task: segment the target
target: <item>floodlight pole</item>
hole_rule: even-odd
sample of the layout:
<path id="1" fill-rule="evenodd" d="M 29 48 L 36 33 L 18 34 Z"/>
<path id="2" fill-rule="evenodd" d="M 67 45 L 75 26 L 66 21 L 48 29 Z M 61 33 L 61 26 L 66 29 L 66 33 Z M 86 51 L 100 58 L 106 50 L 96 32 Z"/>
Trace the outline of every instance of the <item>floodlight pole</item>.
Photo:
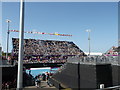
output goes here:
<path id="1" fill-rule="evenodd" d="M 8 59 L 8 52 L 9 40 L 9 36 L 10 32 L 9 31 L 10 23 L 11 21 L 7 19 L 6 22 L 8 23 L 8 27 L 6 28 L 8 28 L 7 35 L 7 50 L 6 55 L 6 59 Z"/>
<path id="2" fill-rule="evenodd" d="M 87 55 L 90 55 L 90 50 L 91 52 L 90 48 L 91 50 L 90 45 L 90 34 L 91 30 L 86 30 L 86 33 L 87 31 L 89 35 L 88 35 L 89 47 L 89 54 Z"/>
<path id="3" fill-rule="evenodd" d="M 18 59 L 19 57 L 18 62 L 18 70 L 17 83 L 17 90 L 21 90 L 23 87 L 23 45 L 24 41 L 23 43 L 24 37 L 24 0 L 21 0 L 20 9 L 20 28 L 19 41 L 19 55 Z"/>

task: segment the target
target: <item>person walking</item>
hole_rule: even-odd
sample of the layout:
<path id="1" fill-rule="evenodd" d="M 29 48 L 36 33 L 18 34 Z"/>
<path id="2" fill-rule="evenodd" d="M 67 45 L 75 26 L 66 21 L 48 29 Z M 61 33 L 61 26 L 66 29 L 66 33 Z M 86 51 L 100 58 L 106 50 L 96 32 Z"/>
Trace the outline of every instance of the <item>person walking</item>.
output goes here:
<path id="1" fill-rule="evenodd" d="M 41 85 L 41 79 L 40 81 L 39 77 L 37 77 L 35 84 L 37 87 L 38 89 Z"/>

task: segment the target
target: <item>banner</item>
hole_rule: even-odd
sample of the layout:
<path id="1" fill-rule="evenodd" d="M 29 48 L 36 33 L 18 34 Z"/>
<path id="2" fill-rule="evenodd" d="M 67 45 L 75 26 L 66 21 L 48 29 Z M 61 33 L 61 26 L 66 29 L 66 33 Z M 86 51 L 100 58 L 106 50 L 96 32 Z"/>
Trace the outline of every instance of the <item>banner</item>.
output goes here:
<path id="1" fill-rule="evenodd" d="M 44 34 L 51 35 L 64 36 L 71 36 L 73 35 L 63 34 L 53 33 L 49 33 L 39 32 L 29 31 L 25 31 L 24 33 L 37 34 Z M 9 32 L 19 32 L 19 30 L 9 30 Z"/>

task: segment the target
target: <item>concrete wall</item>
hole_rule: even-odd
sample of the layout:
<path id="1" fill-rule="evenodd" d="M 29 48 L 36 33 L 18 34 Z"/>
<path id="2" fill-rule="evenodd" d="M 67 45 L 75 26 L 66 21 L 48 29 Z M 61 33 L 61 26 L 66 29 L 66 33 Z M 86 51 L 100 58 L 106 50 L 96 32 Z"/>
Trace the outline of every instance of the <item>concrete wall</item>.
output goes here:
<path id="1" fill-rule="evenodd" d="M 92 65 L 80 64 L 80 88 L 87 88 L 91 89 L 89 88 L 95 89 L 96 87 L 96 83 L 97 85 L 96 80 L 96 66 L 94 65 Z"/>
<path id="2" fill-rule="evenodd" d="M 55 79 L 63 84 L 68 88 L 81 88 L 79 89 L 86 88 L 91 88 L 93 89 L 94 88 L 95 90 L 96 86 L 96 67 L 92 65 L 86 65 L 82 64 L 84 65 L 81 64 L 79 67 L 79 64 L 76 64 L 68 63 L 65 68 L 65 69 L 53 76 L 54 78 Z"/>
<path id="3" fill-rule="evenodd" d="M 113 82 L 113 86 L 115 86 L 120 85 L 120 66 L 118 65 L 112 65 L 112 72 Z"/>
<path id="4" fill-rule="evenodd" d="M 102 64 L 100 65 L 96 65 L 96 74 L 97 78 L 96 76 L 97 82 L 97 88 L 100 88 L 100 84 L 104 84 L 104 87 L 111 87 L 112 85 L 112 69 L 111 64 Z"/>
<path id="5" fill-rule="evenodd" d="M 68 88 L 77 88 L 78 86 L 78 66 L 74 64 L 69 65 L 71 64 L 67 64 L 65 69 L 63 70 L 61 71 L 63 72 L 59 72 L 53 77 L 59 82 L 60 82 L 66 86 Z M 65 83 L 63 83 L 63 82 L 64 82 Z"/>
<path id="6" fill-rule="evenodd" d="M 52 77 L 55 79 L 59 82 L 63 84 L 68 88 L 80 88 L 80 90 L 85 89 L 94 89 L 99 88 L 100 83 L 101 84 L 105 84 L 105 87 L 109 87 L 112 86 L 112 68 L 110 64 L 93 65 L 84 64 L 80 64 L 80 67 L 79 64 L 67 63 L 67 64 L 64 69 L 60 72 L 59 72 L 55 75 Z"/>

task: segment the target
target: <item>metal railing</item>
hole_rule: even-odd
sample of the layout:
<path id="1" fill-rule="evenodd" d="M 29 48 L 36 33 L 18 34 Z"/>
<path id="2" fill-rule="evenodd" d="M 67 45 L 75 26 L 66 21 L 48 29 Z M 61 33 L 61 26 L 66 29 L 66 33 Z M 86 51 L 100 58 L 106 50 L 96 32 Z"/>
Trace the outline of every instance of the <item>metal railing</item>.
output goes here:
<path id="1" fill-rule="evenodd" d="M 115 56 L 117 57 L 107 56 L 108 57 L 104 56 L 90 56 L 84 57 L 80 57 L 74 56 L 76 57 L 69 57 L 68 60 L 69 63 L 74 63 L 87 64 L 94 64 L 92 65 L 101 64 L 109 64 L 116 65 L 120 65 L 119 62 L 120 58 L 119 60 L 119 57 Z"/>

